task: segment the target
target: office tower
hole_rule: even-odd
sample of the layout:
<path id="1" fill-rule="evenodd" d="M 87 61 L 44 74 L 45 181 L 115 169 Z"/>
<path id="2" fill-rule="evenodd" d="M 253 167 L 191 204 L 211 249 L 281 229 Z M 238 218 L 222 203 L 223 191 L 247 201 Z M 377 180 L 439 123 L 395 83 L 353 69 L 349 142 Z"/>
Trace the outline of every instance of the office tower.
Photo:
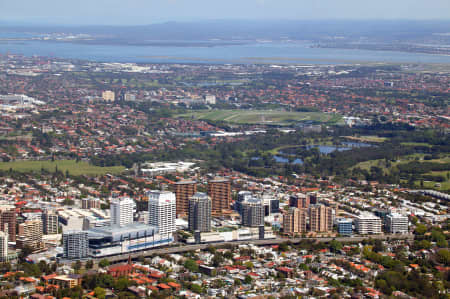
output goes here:
<path id="1" fill-rule="evenodd" d="M 16 213 L 14 207 L 7 207 L 9 208 L 2 209 L 0 212 L 0 230 L 4 232 L 8 232 L 8 240 L 12 242 L 16 242 L 16 222 L 17 224 Z"/>
<path id="2" fill-rule="evenodd" d="M 42 212 L 43 233 L 47 235 L 50 234 L 58 234 L 59 223 L 57 214 L 51 211 L 46 210 L 43 214 Z"/>
<path id="3" fill-rule="evenodd" d="M 394 233 L 407 234 L 408 232 L 408 217 L 397 213 L 391 213 L 386 216 L 386 228 L 388 233 Z"/>
<path id="4" fill-rule="evenodd" d="M 88 231 L 68 231 L 63 234 L 63 243 L 64 257 L 70 259 L 77 259 L 84 258 L 88 256 L 89 241 L 88 240 Z"/>
<path id="5" fill-rule="evenodd" d="M 18 225 L 18 238 L 16 239 L 17 247 L 22 249 L 27 246 L 32 247 L 35 251 L 43 248 L 42 236 L 43 234 L 42 225 L 42 221 L 39 219 L 35 219 L 33 220 L 28 220 Z"/>
<path id="6" fill-rule="evenodd" d="M 0 231 L 0 261 L 5 261 L 8 255 L 8 234 Z"/>
<path id="7" fill-rule="evenodd" d="M 255 227 L 264 226 L 264 219 L 265 213 L 263 202 L 258 198 L 252 198 L 242 202 L 242 213 L 241 218 L 243 226 Z"/>
<path id="8" fill-rule="evenodd" d="M 377 234 L 382 233 L 381 224 L 381 219 L 378 217 L 370 213 L 366 212 L 362 212 L 361 214 L 356 217 L 354 221 L 355 223 L 355 230 L 356 230 L 358 234 Z"/>
<path id="9" fill-rule="evenodd" d="M 249 191 L 239 191 L 237 197 L 236 201 L 234 204 L 234 210 L 235 210 L 240 214 L 242 214 L 242 202 L 243 202 L 253 197 L 253 194 Z"/>
<path id="10" fill-rule="evenodd" d="M 337 230 L 340 235 L 345 236 L 351 236 L 352 234 L 353 229 L 352 228 L 352 219 L 345 218 L 341 218 L 336 220 Z"/>
<path id="11" fill-rule="evenodd" d="M 187 180 L 183 180 L 175 183 L 172 187 L 176 197 L 176 213 L 177 217 L 180 216 L 187 215 L 189 210 L 189 200 L 197 191 L 197 183 L 194 181 Z"/>
<path id="12" fill-rule="evenodd" d="M 102 99 L 106 101 L 113 101 L 111 102 L 115 101 L 115 93 L 112 91 L 106 90 L 108 91 L 103 91 L 102 95 Z"/>
<path id="13" fill-rule="evenodd" d="M 309 209 L 310 226 L 310 230 L 316 232 L 328 232 L 332 230 L 333 224 L 332 220 L 333 215 L 332 208 L 321 205 L 311 205 Z"/>
<path id="14" fill-rule="evenodd" d="M 176 217 L 176 199 L 175 194 L 169 191 L 151 191 L 147 193 L 148 197 L 149 224 L 158 228 L 160 235 L 169 235 L 176 231 L 175 221 Z"/>
<path id="15" fill-rule="evenodd" d="M 136 205 L 133 199 L 129 198 L 116 198 L 111 201 L 110 208 L 110 217 L 111 225 L 125 226 L 129 224 L 133 223 L 133 218 L 134 212 Z"/>
<path id="16" fill-rule="evenodd" d="M 283 217 L 283 229 L 284 233 L 291 235 L 306 233 L 307 215 L 307 210 L 305 209 L 300 209 L 293 207 L 291 207 L 288 211 Z"/>
<path id="17" fill-rule="evenodd" d="M 193 195 L 189 201 L 189 211 L 188 224 L 189 230 L 194 232 L 197 231 L 203 232 L 207 232 L 211 231 L 211 213 L 212 205 L 211 198 L 205 193 L 198 192 Z"/>
<path id="18" fill-rule="evenodd" d="M 223 212 L 221 211 L 230 209 L 231 195 L 231 184 L 230 180 L 223 178 L 217 178 L 208 182 L 208 194 L 211 198 L 212 202 L 212 208 L 213 212 L 220 215 Z"/>
<path id="19" fill-rule="evenodd" d="M 290 207 L 294 207 L 300 209 L 304 208 L 308 208 L 310 204 L 309 199 L 310 198 L 303 194 L 298 194 L 296 195 L 291 195 L 289 201 L 289 205 Z"/>

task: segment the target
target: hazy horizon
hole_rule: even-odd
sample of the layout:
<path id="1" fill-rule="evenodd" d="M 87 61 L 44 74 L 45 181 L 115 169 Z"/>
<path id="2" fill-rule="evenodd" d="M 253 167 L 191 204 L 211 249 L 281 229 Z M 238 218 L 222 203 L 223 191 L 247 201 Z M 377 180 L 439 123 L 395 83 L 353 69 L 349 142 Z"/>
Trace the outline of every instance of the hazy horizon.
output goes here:
<path id="1" fill-rule="evenodd" d="M 100 0 L 58 1 L 46 0 L 36 1 L 26 0 L 6 1 L 0 0 L 0 23 L 13 25 L 18 24 L 65 25 L 115 25 L 124 26 L 143 25 L 170 22 L 180 22 L 222 20 L 269 20 L 273 21 L 286 20 L 298 21 L 303 20 L 436 20 L 446 21 L 450 19 L 450 1 L 446 0 L 380 0 L 376 2 L 368 2 L 357 0 L 318 0 L 309 2 L 296 0 L 248 0 L 242 1 L 232 0 L 220 2 L 208 0 L 166 0 L 162 1 L 144 0 L 131 0 L 126 2 L 117 0 Z"/>

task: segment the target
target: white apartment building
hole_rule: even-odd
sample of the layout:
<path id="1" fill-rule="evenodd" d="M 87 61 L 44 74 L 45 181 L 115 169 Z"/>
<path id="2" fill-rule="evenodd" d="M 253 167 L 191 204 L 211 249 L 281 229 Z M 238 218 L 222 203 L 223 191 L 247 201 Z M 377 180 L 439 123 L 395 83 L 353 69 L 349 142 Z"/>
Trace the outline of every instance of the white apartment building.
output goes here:
<path id="1" fill-rule="evenodd" d="M 133 199 L 125 197 L 127 198 L 119 198 L 111 200 L 110 209 L 110 215 L 111 225 L 125 226 L 133 223 L 133 218 L 134 212 L 136 208 L 136 205 Z"/>
<path id="2" fill-rule="evenodd" d="M 102 99 L 106 101 L 109 101 L 114 102 L 115 100 L 115 93 L 113 91 L 105 90 L 107 91 L 103 91 L 102 95 Z"/>
<path id="3" fill-rule="evenodd" d="M 68 231 L 63 234 L 63 241 L 64 257 L 70 259 L 77 259 L 84 258 L 88 256 L 89 243 L 88 238 L 88 231 Z"/>
<path id="4" fill-rule="evenodd" d="M 0 231 L 0 259 L 1 261 L 5 261 L 8 255 L 8 234 L 4 232 Z"/>
<path id="5" fill-rule="evenodd" d="M 366 212 L 362 212 L 361 214 L 356 217 L 354 222 L 355 224 L 355 228 L 358 234 L 378 234 L 382 233 L 382 223 L 380 218 L 371 213 Z"/>
<path id="6" fill-rule="evenodd" d="M 176 231 L 175 218 L 176 220 L 176 198 L 174 193 L 169 191 L 149 191 L 148 194 L 149 225 L 156 226 L 158 229 L 161 236 L 167 235 L 171 234 Z"/>
<path id="7" fill-rule="evenodd" d="M 396 233 L 407 234 L 408 232 L 408 217 L 397 213 L 391 213 L 386 216 L 386 228 L 389 233 Z"/>
<path id="8" fill-rule="evenodd" d="M 46 211 L 42 214 L 43 232 L 43 233 L 47 235 L 50 234 L 58 234 L 59 222 L 58 215 L 55 213 L 51 211 Z"/>

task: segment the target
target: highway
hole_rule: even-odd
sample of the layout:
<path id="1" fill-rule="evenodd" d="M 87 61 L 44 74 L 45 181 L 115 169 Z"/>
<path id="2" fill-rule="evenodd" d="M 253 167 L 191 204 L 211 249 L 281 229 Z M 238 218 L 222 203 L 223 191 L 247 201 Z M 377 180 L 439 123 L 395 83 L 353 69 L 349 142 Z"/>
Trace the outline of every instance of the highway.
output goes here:
<path id="1" fill-rule="evenodd" d="M 342 242 L 360 242 L 369 238 L 382 240 L 393 239 L 413 240 L 415 235 L 409 234 L 393 234 L 385 235 L 356 236 L 354 237 L 338 237 L 334 238 L 330 237 L 318 238 L 280 238 L 260 240 L 251 240 L 227 242 L 222 242 L 202 244 L 184 245 L 176 247 L 164 247 L 131 253 L 107 257 L 108 261 L 111 263 L 118 263 L 127 261 L 131 255 L 131 259 L 137 259 L 142 256 L 147 257 L 156 254 L 166 254 L 181 253 L 185 252 L 205 249 L 212 245 L 217 248 L 224 247 L 231 244 L 233 245 L 250 244 L 262 246 L 267 245 L 277 245 L 289 241 L 294 244 L 306 240 L 310 240 L 318 242 L 329 242 L 334 239 L 334 240 Z M 99 261 L 104 258 L 94 258 L 94 261 Z"/>

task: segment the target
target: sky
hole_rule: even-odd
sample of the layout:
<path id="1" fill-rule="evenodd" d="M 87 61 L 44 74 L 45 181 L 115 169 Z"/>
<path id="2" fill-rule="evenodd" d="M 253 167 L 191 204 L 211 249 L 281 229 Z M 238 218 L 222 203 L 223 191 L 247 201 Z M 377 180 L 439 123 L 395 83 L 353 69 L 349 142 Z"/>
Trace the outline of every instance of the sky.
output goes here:
<path id="1" fill-rule="evenodd" d="M 450 0 L 0 0 L 0 22 L 42 23 L 53 24 L 81 25 L 85 24 L 118 25 L 133 25 L 150 24 L 171 21 L 184 21 L 226 19 L 253 19 L 300 20 L 323 19 L 409 19 L 413 20 L 434 19 L 441 19 L 450 20 Z"/>

